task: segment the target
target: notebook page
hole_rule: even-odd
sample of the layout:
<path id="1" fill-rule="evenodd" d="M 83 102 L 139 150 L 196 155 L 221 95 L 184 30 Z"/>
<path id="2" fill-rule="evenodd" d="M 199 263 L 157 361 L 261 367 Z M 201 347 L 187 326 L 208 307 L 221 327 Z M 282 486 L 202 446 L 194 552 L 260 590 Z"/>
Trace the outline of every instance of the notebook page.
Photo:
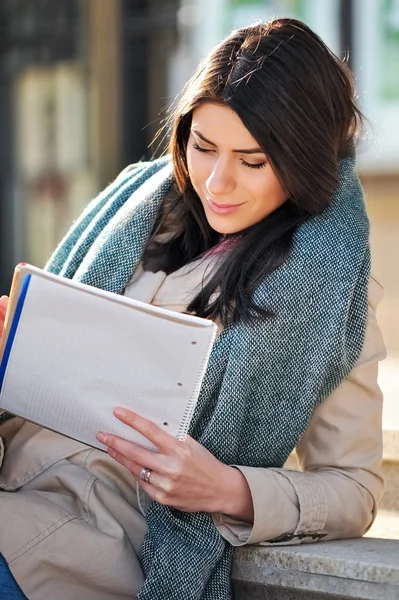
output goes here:
<path id="1" fill-rule="evenodd" d="M 114 407 L 120 406 L 130 409 L 152 420 L 173 435 L 177 435 L 189 402 L 193 399 L 214 338 L 216 327 L 200 327 L 184 319 L 179 322 L 174 314 L 173 319 L 158 309 L 153 313 L 136 309 L 134 305 L 123 302 L 111 302 L 106 297 L 83 291 L 65 283 L 32 274 L 11 352 L 0 397 L 0 406 L 6 410 L 95 447 L 104 448 L 94 437 L 99 430 L 104 430 L 150 447 L 150 443 L 133 430 L 117 420 L 112 413 Z"/>

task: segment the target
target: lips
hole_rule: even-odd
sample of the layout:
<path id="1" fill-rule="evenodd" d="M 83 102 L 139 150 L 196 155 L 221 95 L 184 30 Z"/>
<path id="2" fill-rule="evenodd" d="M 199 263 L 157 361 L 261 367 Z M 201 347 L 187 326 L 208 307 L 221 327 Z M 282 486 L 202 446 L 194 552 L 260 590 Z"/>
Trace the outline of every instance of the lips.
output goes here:
<path id="1" fill-rule="evenodd" d="M 241 204 L 219 204 L 208 198 L 207 197 L 207 201 L 208 205 L 212 211 L 218 214 L 229 214 L 234 212 L 238 210 L 238 208 L 243 205 Z"/>

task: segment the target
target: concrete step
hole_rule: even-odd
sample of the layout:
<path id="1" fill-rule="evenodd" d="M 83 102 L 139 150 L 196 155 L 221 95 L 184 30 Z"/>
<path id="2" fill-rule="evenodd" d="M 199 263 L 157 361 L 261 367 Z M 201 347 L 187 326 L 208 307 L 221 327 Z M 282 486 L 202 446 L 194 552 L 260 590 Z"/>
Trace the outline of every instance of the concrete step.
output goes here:
<path id="1" fill-rule="evenodd" d="M 244 547 L 236 550 L 233 568 L 233 582 L 236 599 L 243 600 L 346 600 L 350 599 L 365 600 L 399 600 L 399 540 L 364 538 L 359 539 L 280 547 Z"/>

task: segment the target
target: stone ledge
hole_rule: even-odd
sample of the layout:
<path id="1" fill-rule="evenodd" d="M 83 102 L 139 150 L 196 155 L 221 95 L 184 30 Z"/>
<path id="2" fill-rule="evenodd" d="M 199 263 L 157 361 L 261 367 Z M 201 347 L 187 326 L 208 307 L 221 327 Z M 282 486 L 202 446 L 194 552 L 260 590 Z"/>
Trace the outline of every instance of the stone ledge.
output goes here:
<path id="1" fill-rule="evenodd" d="M 363 538 L 359 539 L 290 546 L 271 547 L 247 546 L 236 550 L 233 568 L 233 577 L 237 598 L 242 599 L 265 599 L 290 598 L 294 600 L 328 598 L 355 598 L 361 600 L 399 600 L 399 541 L 383 539 Z"/>

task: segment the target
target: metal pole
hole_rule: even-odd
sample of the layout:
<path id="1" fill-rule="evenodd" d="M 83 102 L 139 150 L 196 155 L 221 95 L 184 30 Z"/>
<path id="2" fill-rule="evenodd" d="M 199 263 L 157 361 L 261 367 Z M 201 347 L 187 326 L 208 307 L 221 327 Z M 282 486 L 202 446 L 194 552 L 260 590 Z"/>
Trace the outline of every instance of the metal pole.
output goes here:
<path id="1" fill-rule="evenodd" d="M 349 67 L 353 69 L 353 59 L 354 37 L 354 0 L 340 0 L 340 30 L 341 36 L 340 45 L 343 52 L 348 54 L 348 58 L 347 62 Z"/>

